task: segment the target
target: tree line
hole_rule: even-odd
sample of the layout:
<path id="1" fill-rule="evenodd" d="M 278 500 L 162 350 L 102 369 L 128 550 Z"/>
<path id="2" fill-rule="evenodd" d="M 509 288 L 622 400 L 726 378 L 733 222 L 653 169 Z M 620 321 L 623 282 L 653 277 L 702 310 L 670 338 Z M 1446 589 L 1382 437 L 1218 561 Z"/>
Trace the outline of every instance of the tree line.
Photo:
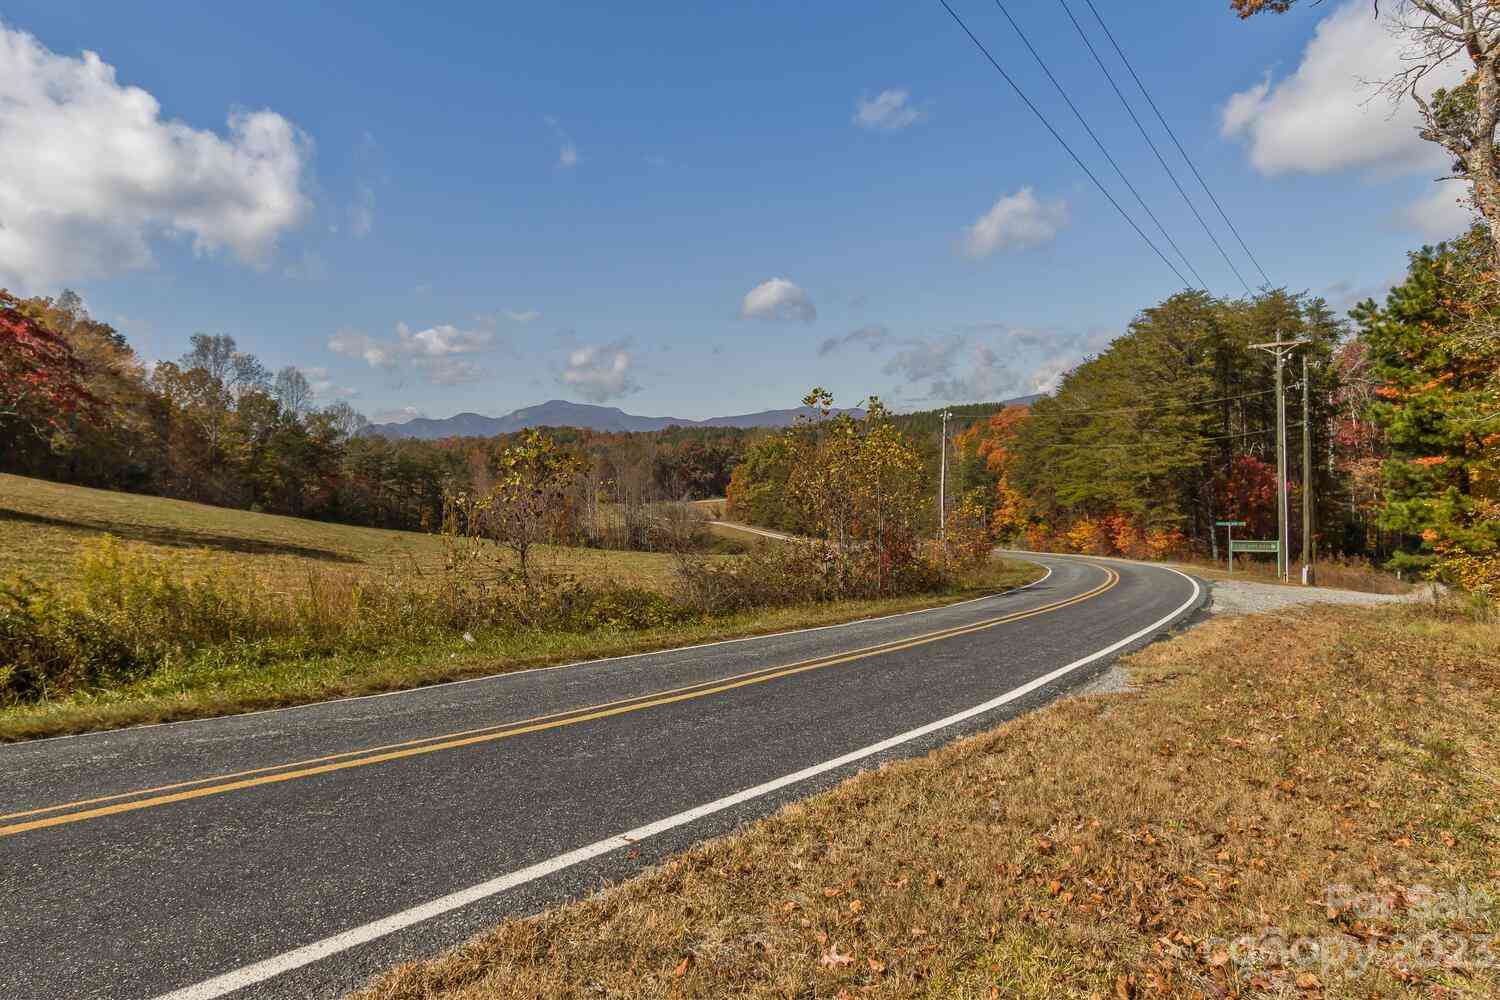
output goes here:
<path id="1" fill-rule="evenodd" d="M 1220 299 L 1201 291 L 1182 291 L 1144 310 L 1104 350 L 1067 372 L 1053 393 L 1033 403 L 964 414 L 952 427 L 946 524 L 949 545 L 980 551 L 999 541 L 1035 548 L 1144 558 L 1223 557 L 1221 520 L 1246 521 L 1239 534 L 1272 539 L 1277 535 L 1276 403 L 1273 359 L 1252 345 L 1278 339 L 1305 341 L 1286 368 L 1291 555 L 1363 557 L 1403 571 L 1428 570 L 1480 594 L 1500 592 L 1500 280 L 1488 231 L 1482 226 L 1456 241 L 1412 253 L 1406 278 L 1379 304 L 1370 299 L 1339 319 L 1320 298 L 1279 289 L 1240 299 Z M 789 435 L 754 441 L 730 478 L 730 513 L 755 523 L 813 535 L 830 531 L 798 496 L 806 458 Z M 937 448 L 925 414 L 911 422 L 922 463 L 912 477 L 917 496 L 934 496 Z M 1312 491 L 1313 535 L 1300 537 L 1300 498 Z M 910 517 L 931 533 L 933 504 L 915 502 Z M 1312 462 L 1305 478 L 1300 463 L 1303 430 L 1310 438 Z"/>
<path id="2" fill-rule="evenodd" d="M 1248 535 L 1276 537 L 1275 399 L 1273 361 L 1251 344 L 1278 339 L 1307 341 L 1288 366 L 1289 506 L 1297 513 L 1304 490 L 1313 490 L 1313 534 L 1305 540 L 1293 513 L 1290 552 L 1365 557 L 1406 572 L 1430 570 L 1450 582 L 1493 597 L 1500 589 L 1500 278 L 1488 229 L 1478 226 L 1459 239 L 1411 253 L 1406 276 L 1381 304 L 1366 299 L 1340 320 L 1319 299 L 1278 290 L 1239 300 L 1218 300 L 1199 292 L 1182 292 L 1142 312 L 1106 350 L 1067 373 L 1055 394 L 1027 409 L 999 414 L 961 437 L 958 448 L 972 455 L 966 485 L 986 505 L 993 534 L 1042 548 L 1154 557 L 1191 554 L 1221 556 L 1219 520 L 1244 520 Z M 1299 451 L 1304 428 L 1311 438 L 1311 474 L 1304 479 Z M 1307 407 L 1299 382 L 1307 359 Z"/>
<path id="3" fill-rule="evenodd" d="M 368 422 L 345 401 L 320 406 L 307 375 L 292 366 L 273 372 L 226 334 L 196 334 L 180 359 L 146 366 L 118 330 L 90 316 L 77 294 L 20 299 L 0 291 L 0 471 L 95 487 L 164 496 L 264 512 L 390 528 L 436 530 L 442 522 L 446 497 L 487 489 L 515 435 L 438 441 L 392 440 L 364 432 Z M 598 512 L 601 503 L 632 507 L 661 500 L 721 496 L 752 432 L 736 428 L 674 428 L 648 433 L 615 433 L 559 428 L 550 435 L 578 459 L 579 479 L 573 490 L 588 509 Z"/>

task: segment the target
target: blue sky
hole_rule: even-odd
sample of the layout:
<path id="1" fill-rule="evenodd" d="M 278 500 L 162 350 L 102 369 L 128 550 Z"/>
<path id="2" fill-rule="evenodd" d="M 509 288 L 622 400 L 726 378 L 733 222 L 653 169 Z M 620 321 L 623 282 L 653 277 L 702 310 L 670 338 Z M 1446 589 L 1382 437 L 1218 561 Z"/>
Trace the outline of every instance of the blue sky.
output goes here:
<path id="1" fill-rule="evenodd" d="M 309 369 L 327 400 L 343 397 L 374 418 L 504 411 L 554 397 L 611 403 L 639 413 L 702 417 L 792 404 L 814 383 L 850 403 L 874 391 L 905 409 L 1035 391 L 1180 285 L 994 73 L 938 3 L 448 5 L 419 13 L 403 4 L 122 4 L 13 0 L 0 15 L 0 85 L 20 111 L 0 111 L 0 156 L 25 167 L 1 185 L 0 283 L 29 293 L 77 288 L 96 315 L 119 326 L 149 359 L 177 357 L 194 331 L 229 333 L 272 366 Z M 1382 44 L 1362 2 L 1349 0 L 1240 24 L 1221 3 L 1145 3 L 1099 8 L 1273 283 L 1323 294 L 1340 307 L 1399 276 L 1407 249 L 1457 230 L 1463 216 L 1435 193 L 1442 166 L 1387 105 L 1368 106 L 1353 77 L 1378 75 Z M 1146 147 L 1056 2 L 1015 0 L 1008 6 L 1214 293 L 1243 291 Z M 1149 233 L 1151 228 L 990 0 L 953 0 L 959 12 Z M 1244 276 L 1256 275 L 1111 56 L 1121 83 Z M 1068 0 L 1103 52 L 1109 49 L 1083 0 Z"/>

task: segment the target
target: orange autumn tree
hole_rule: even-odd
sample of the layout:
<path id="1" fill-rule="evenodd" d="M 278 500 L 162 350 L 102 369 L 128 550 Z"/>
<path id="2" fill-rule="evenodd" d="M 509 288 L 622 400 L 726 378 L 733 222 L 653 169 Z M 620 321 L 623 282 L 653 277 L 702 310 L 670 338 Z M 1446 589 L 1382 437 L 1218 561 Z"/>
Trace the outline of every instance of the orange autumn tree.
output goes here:
<path id="1" fill-rule="evenodd" d="M 1008 476 L 1015 438 L 1020 427 L 1030 416 L 1030 407 L 1018 404 L 1005 407 L 992 415 L 987 422 L 974 425 L 956 439 L 959 448 L 974 454 L 983 462 L 988 472 L 995 477 L 994 507 L 989 519 L 990 537 L 997 539 L 1013 538 L 1028 527 L 1028 508 L 1023 495 L 1011 485 Z"/>

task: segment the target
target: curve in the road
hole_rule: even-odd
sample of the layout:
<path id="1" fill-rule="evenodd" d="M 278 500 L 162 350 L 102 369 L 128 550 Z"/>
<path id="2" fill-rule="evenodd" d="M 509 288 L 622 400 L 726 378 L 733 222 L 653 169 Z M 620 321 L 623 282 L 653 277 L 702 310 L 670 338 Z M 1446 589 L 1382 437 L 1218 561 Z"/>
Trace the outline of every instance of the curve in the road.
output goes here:
<path id="1" fill-rule="evenodd" d="M 336 996 L 375 969 L 449 945 L 495 919 L 577 894 L 828 783 L 877 759 L 910 753 L 1041 702 L 1088 667 L 1153 636 L 1190 612 L 1201 597 L 1196 581 L 1160 568 L 1036 556 L 1052 573 L 1044 584 L 1003 597 L 845 626 L 612 660 L 375 698 L 0 749 L 0 809 L 12 824 L 44 822 L 0 839 L 0 938 L 22 944 L 0 952 L 0 995 L 105 997 Z M 236 770 L 260 778 L 305 771 L 293 778 L 237 787 Z M 493 719 L 543 720 L 531 727 Z"/>
<path id="2" fill-rule="evenodd" d="M 835 666 L 996 627 L 1026 617 L 1048 613 L 1089 599 L 1117 585 L 1119 575 L 1110 570 L 1107 579 L 1093 590 L 1031 610 L 922 634 L 911 638 L 826 657 L 747 672 L 716 681 L 659 692 L 639 698 L 623 699 L 557 714 L 433 736 L 278 765 L 42 807 L 0 816 L 0 821 L 53 813 L 45 818 L 0 825 L 1 837 L 222 794 L 354 768 L 386 763 L 420 755 L 456 749 L 712 695 L 813 670 Z M 105 806 L 96 804 L 114 799 L 129 799 Z"/>

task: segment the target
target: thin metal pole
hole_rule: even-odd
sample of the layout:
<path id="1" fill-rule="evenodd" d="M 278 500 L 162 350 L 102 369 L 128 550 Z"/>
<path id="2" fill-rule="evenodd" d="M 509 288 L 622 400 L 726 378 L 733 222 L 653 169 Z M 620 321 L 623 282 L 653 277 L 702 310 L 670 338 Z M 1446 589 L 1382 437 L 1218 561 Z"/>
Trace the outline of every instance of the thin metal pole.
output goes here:
<path id="1" fill-rule="evenodd" d="M 1227 558 L 1228 574 L 1232 576 L 1233 568 L 1233 551 L 1232 539 L 1233 525 L 1227 525 Z"/>

